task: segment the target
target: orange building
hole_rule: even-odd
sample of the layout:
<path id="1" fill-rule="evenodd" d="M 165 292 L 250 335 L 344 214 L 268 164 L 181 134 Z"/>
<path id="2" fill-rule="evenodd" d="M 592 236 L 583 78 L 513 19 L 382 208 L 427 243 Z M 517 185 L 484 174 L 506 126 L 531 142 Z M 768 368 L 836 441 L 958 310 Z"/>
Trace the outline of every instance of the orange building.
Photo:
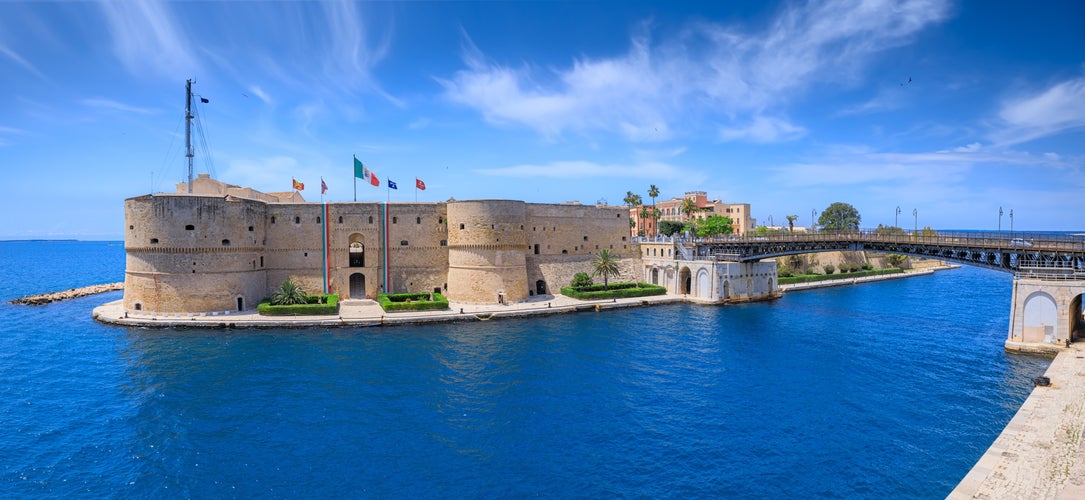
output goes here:
<path id="1" fill-rule="evenodd" d="M 744 236 L 754 229 L 756 221 L 751 217 L 750 204 L 746 203 L 729 204 L 718 200 L 709 201 L 705 191 L 691 191 L 685 193 L 683 197 L 658 201 L 655 207 L 660 213 L 660 221 L 678 221 L 683 222 L 689 219 L 703 219 L 712 215 L 719 215 L 731 218 L 735 236 Z M 643 207 L 629 207 L 629 213 L 632 220 L 631 231 L 632 236 L 653 236 L 658 234 L 657 221 L 650 217 L 639 217 Z M 699 209 L 688 216 L 680 210 L 686 199 L 691 199 Z M 651 206 L 645 205 L 650 212 Z"/>

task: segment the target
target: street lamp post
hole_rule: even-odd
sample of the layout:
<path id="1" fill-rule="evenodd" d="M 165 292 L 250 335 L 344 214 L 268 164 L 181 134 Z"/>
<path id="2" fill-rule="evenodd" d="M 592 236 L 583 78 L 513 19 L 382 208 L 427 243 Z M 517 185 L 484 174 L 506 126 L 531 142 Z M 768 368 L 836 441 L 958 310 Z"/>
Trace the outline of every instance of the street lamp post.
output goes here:
<path id="1" fill-rule="evenodd" d="M 815 231 L 816 229 L 816 220 L 815 218 L 817 213 L 816 209 L 812 209 L 811 216 L 811 232 Z"/>
<path id="2" fill-rule="evenodd" d="M 1001 206 L 999 208 L 998 216 L 999 214 L 998 223 L 998 230 L 999 236 L 1000 238 L 1001 228 L 1001 219 L 1003 215 L 1003 210 Z"/>
<path id="3" fill-rule="evenodd" d="M 918 213 L 917 209 L 913 209 L 914 223 L 914 234 L 918 235 Z"/>
<path id="4" fill-rule="evenodd" d="M 895 217 L 895 222 L 894 227 L 899 227 L 899 216 L 901 213 L 901 209 L 898 205 L 896 208 Z"/>
<path id="5" fill-rule="evenodd" d="M 1013 237 L 1014 230 L 1013 227 L 1014 212 L 1012 208 L 1009 212 L 1010 226 L 1011 240 Z"/>

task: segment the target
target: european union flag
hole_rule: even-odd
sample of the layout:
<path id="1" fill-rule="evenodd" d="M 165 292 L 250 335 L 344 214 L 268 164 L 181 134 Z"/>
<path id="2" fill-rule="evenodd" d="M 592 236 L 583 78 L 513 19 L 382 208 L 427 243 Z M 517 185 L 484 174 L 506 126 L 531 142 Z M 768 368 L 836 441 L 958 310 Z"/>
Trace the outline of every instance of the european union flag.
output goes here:
<path id="1" fill-rule="evenodd" d="M 389 179 L 387 182 L 389 188 L 392 189 L 397 189 L 397 186 L 395 182 Z"/>

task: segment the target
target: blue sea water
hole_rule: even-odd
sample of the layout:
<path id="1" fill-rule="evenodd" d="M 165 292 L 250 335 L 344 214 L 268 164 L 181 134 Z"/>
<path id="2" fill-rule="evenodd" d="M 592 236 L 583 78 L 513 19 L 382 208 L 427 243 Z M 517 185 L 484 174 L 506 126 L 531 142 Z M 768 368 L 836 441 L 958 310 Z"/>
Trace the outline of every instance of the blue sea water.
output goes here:
<path id="1" fill-rule="evenodd" d="M 775 302 L 720 307 L 675 305 L 525 319 L 407 327 L 288 330 L 154 330 L 100 325 L 89 318 L 92 307 L 121 297 L 117 292 L 39 307 L 13 306 L 6 301 L 26 294 L 122 280 L 124 255 L 116 242 L 0 242 L 0 270 L 7 278 L 0 307 L 0 497 L 527 497 L 944 498 L 1004 427 L 1031 390 L 1031 378 L 1045 371 L 1049 358 L 1004 353 L 1011 287 L 1009 275 L 968 267 L 927 276 L 849 287 L 790 293 Z"/>

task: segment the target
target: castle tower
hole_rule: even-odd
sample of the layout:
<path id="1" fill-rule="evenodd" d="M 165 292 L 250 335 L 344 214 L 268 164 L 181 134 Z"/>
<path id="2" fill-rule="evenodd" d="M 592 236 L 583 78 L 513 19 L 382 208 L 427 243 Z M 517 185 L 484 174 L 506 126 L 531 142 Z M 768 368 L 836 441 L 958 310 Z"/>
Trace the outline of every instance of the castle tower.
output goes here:
<path id="1" fill-rule="evenodd" d="M 515 302 L 525 300 L 528 296 L 526 257 L 528 243 L 524 228 L 526 204 L 521 201 L 491 200 L 449 202 L 447 206 L 448 222 L 448 298 L 453 301 L 469 303 L 482 303 Z"/>

